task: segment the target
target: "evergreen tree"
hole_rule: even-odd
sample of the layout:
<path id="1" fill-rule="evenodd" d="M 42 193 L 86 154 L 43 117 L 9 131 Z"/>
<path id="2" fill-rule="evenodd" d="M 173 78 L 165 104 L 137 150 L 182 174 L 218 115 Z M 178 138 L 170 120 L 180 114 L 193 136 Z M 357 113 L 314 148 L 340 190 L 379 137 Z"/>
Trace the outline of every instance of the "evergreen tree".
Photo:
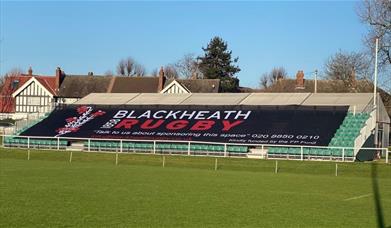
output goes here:
<path id="1" fill-rule="evenodd" d="M 205 78 L 210 79 L 221 79 L 221 88 L 222 92 L 234 92 L 238 90 L 239 80 L 236 78 L 234 78 L 235 73 L 239 72 L 240 68 L 232 64 L 239 62 L 238 61 L 238 57 L 232 60 L 231 58 L 232 52 L 227 50 L 227 43 L 223 41 L 221 37 L 214 37 L 208 44 L 206 48 L 202 48 L 205 53 L 203 57 L 198 57 L 199 61 L 200 59 L 199 67 Z"/>

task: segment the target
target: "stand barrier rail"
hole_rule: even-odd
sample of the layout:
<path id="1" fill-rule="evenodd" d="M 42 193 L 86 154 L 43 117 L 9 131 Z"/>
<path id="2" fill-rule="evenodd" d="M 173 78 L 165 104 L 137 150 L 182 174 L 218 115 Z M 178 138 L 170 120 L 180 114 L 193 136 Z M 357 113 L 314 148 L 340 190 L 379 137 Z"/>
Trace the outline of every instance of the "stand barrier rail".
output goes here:
<path id="1" fill-rule="evenodd" d="M 49 137 L 9 135 L 2 136 L 2 143 L 3 147 L 7 147 L 33 149 L 65 150 L 66 149 L 88 152 L 136 153 L 149 154 L 174 155 L 199 156 L 226 157 L 235 157 L 265 159 L 309 160 L 318 160 L 335 161 L 352 162 L 359 158 L 356 154 L 360 153 L 372 155 L 378 158 L 384 158 L 386 163 L 389 163 L 389 157 L 390 151 L 386 148 L 362 148 L 358 149 L 351 147 L 336 147 L 314 146 L 281 145 L 253 144 L 222 143 L 214 142 L 186 141 L 160 140 L 142 140 L 120 139 L 79 138 L 67 137 Z"/>

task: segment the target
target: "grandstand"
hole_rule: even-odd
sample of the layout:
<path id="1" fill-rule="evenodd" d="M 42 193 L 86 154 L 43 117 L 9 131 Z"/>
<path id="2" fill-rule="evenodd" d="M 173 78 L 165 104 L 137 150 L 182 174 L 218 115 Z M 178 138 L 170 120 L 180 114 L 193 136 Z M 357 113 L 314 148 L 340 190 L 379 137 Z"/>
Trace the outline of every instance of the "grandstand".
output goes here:
<path id="1" fill-rule="evenodd" d="M 38 123 L 25 129 L 18 135 L 4 138 L 4 146 L 17 147 L 62 149 L 78 148 L 85 151 L 129 152 L 224 156 L 234 156 L 264 158 L 357 160 L 372 160 L 380 150 L 364 148 L 385 147 L 389 144 L 389 131 L 390 119 L 378 95 L 376 110 L 373 105 L 373 95 L 369 93 L 230 93 L 213 94 L 205 93 L 181 94 L 129 93 L 108 94 L 104 93 L 92 93 L 71 105 L 59 107 Z"/>

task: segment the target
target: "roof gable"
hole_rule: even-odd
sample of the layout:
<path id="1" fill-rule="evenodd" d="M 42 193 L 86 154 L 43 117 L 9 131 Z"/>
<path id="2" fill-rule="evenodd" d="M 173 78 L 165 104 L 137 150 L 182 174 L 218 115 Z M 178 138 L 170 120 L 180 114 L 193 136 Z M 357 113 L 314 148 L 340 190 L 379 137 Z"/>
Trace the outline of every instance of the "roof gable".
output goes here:
<path id="1" fill-rule="evenodd" d="M 177 82 L 179 83 L 191 93 L 218 93 L 220 88 L 220 80 L 218 79 L 178 79 Z M 171 80 L 166 81 L 165 86 L 165 87 L 172 83 L 173 79 Z"/>
<path id="2" fill-rule="evenodd" d="M 34 77 L 29 77 L 31 78 L 16 90 L 12 93 L 12 97 L 15 97 L 20 93 L 26 88 L 34 82 L 38 85 L 40 85 L 43 89 L 45 91 L 49 94 L 53 95 L 52 96 L 56 94 L 52 91 L 49 91 L 46 86 L 45 86 L 40 82 L 44 82 L 46 84 L 45 80 L 41 79 L 42 80 L 39 80 Z"/>
<path id="3" fill-rule="evenodd" d="M 165 87 L 160 93 L 167 93 L 170 89 L 177 88 L 178 93 L 191 93 L 185 86 L 181 85 L 178 81 L 174 79 L 173 81 L 166 86 Z"/>

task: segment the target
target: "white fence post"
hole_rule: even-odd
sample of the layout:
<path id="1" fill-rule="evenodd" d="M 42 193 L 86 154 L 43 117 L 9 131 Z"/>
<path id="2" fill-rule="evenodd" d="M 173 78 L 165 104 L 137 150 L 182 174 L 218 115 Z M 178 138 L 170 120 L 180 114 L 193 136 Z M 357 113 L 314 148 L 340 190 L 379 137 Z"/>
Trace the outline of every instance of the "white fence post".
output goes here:
<path id="1" fill-rule="evenodd" d="M 153 141 L 153 154 L 156 154 L 156 141 Z"/>
<path id="2" fill-rule="evenodd" d="M 28 137 L 27 140 L 27 148 L 30 148 L 30 137 Z"/>
<path id="3" fill-rule="evenodd" d="M 303 162 L 303 146 L 301 146 L 301 159 Z"/>
<path id="4" fill-rule="evenodd" d="M 224 144 L 224 157 L 227 157 L 227 144 Z"/>
<path id="5" fill-rule="evenodd" d="M 60 139 L 61 138 L 57 137 L 57 150 L 61 149 L 60 148 Z"/>
<path id="6" fill-rule="evenodd" d="M 345 157 L 345 148 L 342 148 L 342 161 L 344 161 Z"/>
<path id="7" fill-rule="evenodd" d="M 387 148 L 385 149 L 386 153 L 386 164 L 388 164 L 389 160 L 389 154 L 390 150 L 389 152 Z"/>
<path id="8" fill-rule="evenodd" d="M 187 153 L 188 151 L 188 156 L 192 155 L 191 154 L 191 143 L 189 140 L 188 145 L 188 150 Z"/>
<path id="9" fill-rule="evenodd" d="M 90 152 L 90 139 L 88 139 L 88 152 Z"/>
<path id="10" fill-rule="evenodd" d="M 122 154 L 123 150 L 123 143 L 121 139 L 120 141 L 120 151 Z"/>

